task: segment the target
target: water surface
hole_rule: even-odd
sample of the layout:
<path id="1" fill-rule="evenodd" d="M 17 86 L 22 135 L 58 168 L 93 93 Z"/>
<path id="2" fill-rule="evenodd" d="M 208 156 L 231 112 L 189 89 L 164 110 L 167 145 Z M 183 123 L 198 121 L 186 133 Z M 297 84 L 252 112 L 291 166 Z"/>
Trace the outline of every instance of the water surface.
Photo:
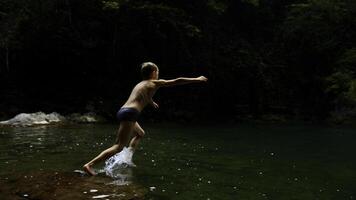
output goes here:
<path id="1" fill-rule="evenodd" d="M 352 128 L 297 125 L 216 125 L 190 126 L 178 124 L 143 124 L 146 135 L 134 155 L 133 160 L 137 167 L 130 169 L 130 183 L 148 189 L 144 199 L 280 199 L 356 199 L 356 131 Z M 71 172 L 80 168 L 86 162 L 111 145 L 115 141 L 117 125 L 67 125 L 65 126 L 44 126 L 21 128 L 0 128 L 0 180 L 8 180 L 18 174 L 36 171 L 40 172 L 55 171 L 60 173 Z M 98 165 L 96 169 L 101 170 L 104 165 Z M 88 199 L 84 194 L 82 199 Z"/>

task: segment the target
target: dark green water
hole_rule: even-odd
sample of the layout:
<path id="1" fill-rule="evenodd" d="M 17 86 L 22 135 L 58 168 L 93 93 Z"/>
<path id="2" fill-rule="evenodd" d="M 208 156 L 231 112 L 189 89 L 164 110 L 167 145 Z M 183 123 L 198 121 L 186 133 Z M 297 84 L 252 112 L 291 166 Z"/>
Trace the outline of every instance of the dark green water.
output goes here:
<path id="1" fill-rule="evenodd" d="M 348 128 L 323 127 L 294 125 L 265 125 L 193 126 L 161 124 L 147 124 L 142 126 L 146 131 L 146 135 L 139 148 L 135 153 L 133 160 L 137 167 L 132 169 L 133 182 L 147 188 L 149 192 L 145 199 L 245 199 L 288 199 L 313 200 L 318 199 L 325 200 L 332 199 L 339 200 L 356 198 L 356 129 Z M 45 126 L 30 128 L 0 128 L 0 179 L 10 178 L 15 174 L 30 171 L 40 171 L 53 170 L 61 172 L 70 172 L 80 168 L 85 163 L 113 143 L 116 136 L 116 125 L 77 125 L 73 126 Z M 155 187 L 155 191 L 149 191 L 150 187 Z"/>

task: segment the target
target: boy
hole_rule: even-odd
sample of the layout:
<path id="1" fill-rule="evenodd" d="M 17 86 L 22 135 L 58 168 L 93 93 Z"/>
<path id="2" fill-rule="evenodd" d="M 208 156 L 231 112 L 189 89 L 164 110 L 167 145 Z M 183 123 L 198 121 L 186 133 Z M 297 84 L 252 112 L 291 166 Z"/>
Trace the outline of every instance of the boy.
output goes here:
<path id="1" fill-rule="evenodd" d="M 159 107 L 157 103 L 153 101 L 152 97 L 153 97 L 155 93 L 160 87 L 164 87 L 187 84 L 191 83 L 200 82 L 206 82 L 207 78 L 203 76 L 195 78 L 184 78 L 182 77 L 170 80 L 158 79 L 159 75 L 159 69 L 154 63 L 150 62 L 146 62 L 141 65 L 141 72 L 143 80 L 134 87 L 128 99 L 125 104 L 121 107 L 117 114 L 118 119 L 120 124 L 117 137 L 116 142 L 113 146 L 105 150 L 92 160 L 83 166 L 84 171 L 91 175 L 95 175 L 95 173 L 91 167 L 95 164 L 99 162 L 107 159 L 122 150 L 124 146 L 128 143 L 130 134 L 133 132 L 134 136 L 131 140 L 129 145 L 132 149 L 136 149 L 139 142 L 145 133 L 144 131 L 137 122 L 139 115 L 146 105 L 152 105 L 155 109 Z"/>

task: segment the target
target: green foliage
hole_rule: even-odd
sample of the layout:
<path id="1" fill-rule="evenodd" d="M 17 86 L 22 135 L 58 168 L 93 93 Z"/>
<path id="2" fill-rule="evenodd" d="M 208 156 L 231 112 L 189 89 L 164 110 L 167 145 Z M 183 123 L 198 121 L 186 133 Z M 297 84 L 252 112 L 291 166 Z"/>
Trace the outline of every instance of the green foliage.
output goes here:
<path id="1" fill-rule="evenodd" d="M 260 0 L 243 0 L 243 2 L 246 2 L 252 4 L 256 6 L 258 6 L 260 2 Z"/>
<path id="2" fill-rule="evenodd" d="M 18 38 L 19 36 L 18 29 L 20 24 L 28 18 L 28 13 L 26 13 L 26 6 L 25 2 L 21 0 L 15 1 L 8 0 L 0 1 L 0 60 L 0 72 L 5 71 L 2 66 L 6 67 L 6 71 L 10 71 L 10 58 L 12 55 L 12 51 L 17 49 L 21 47 L 21 42 Z"/>
<path id="3" fill-rule="evenodd" d="M 106 10 L 117 10 L 124 4 L 129 2 L 129 0 L 110 0 L 108 1 L 102 1 L 103 5 L 103 9 Z"/>
<path id="4" fill-rule="evenodd" d="M 210 77 L 209 97 L 191 102 L 205 102 L 206 106 L 211 105 L 223 104 L 233 108 L 231 114 L 239 113 L 241 108 L 247 108 L 242 112 L 257 115 L 279 112 L 310 116 L 319 115 L 324 117 L 336 107 L 350 106 L 355 101 L 356 45 L 356 1 L 350 0 L 181 0 L 150 0 L 146 1 L 116 0 L 43 0 L 39 1 L 17 0 L 1 0 L 0 5 L 0 76 L 8 60 L 15 76 L 25 83 L 32 82 L 25 78 L 30 77 L 39 83 L 55 79 L 58 83 L 56 89 L 71 88 L 73 94 L 84 92 L 83 97 L 105 95 L 109 98 L 115 98 L 111 91 L 127 90 L 138 77 L 137 67 L 140 62 L 151 60 L 161 66 L 163 76 L 169 77 L 204 74 Z M 36 88 L 36 84 L 22 84 L 26 91 Z M 132 74 L 137 76 L 129 79 L 121 78 Z M 64 76 L 68 87 L 62 87 Z M 82 88 L 93 88 L 89 92 Z M 218 108 L 210 112 L 219 112 Z"/>
<path id="5" fill-rule="evenodd" d="M 226 11 L 227 7 L 228 6 L 226 1 L 222 0 L 208 0 L 207 2 L 207 6 L 212 9 L 219 14 L 223 14 Z"/>
<path id="6" fill-rule="evenodd" d="M 119 9 L 120 6 L 118 2 L 112 1 L 103 1 L 103 9 L 106 10 L 111 10 L 109 9 L 115 10 Z"/>
<path id="7" fill-rule="evenodd" d="M 355 74 L 356 72 L 356 48 L 352 48 L 345 51 L 345 52 L 337 62 L 337 65 L 340 67 L 338 68 L 347 69 L 349 70 Z"/>
<path id="8" fill-rule="evenodd" d="M 334 73 L 326 78 L 327 87 L 326 88 L 326 92 L 328 95 L 332 95 L 333 105 L 334 109 L 330 111 L 331 116 L 333 121 L 337 123 L 341 123 L 355 116 L 356 112 L 355 107 L 356 109 L 356 79 L 352 77 L 352 72 L 348 70 L 339 71 Z"/>
<path id="9" fill-rule="evenodd" d="M 352 99 L 356 104 L 356 79 L 352 79 L 354 80 L 351 80 L 350 85 L 348 92 L 348 95 L 347 95 L 349 99 Z"/>
<path id="10" fill-rule="evenodd" d="M 351 48 L 353 49 L 346 50 L 345 52 L 337 62 L 338 70 L 343 70 L 345 74 L 343 78 L 343 82 L 337 84 L 339 85 L 343 84 L 343 91 L 337 92 L 337 96 L 341 96 L 349 102 L 351 102 L 356 103 L 356 89 L 355 85 L 356 81 L 356 48 Z"/>
<path id="11" fill-rule="evenodd" d="M 352 79 L 352 75 L 351 77 L 350 71 L 345 71 L 341 72 L 340 71 L 333 73 L 333 74 L 326 78 L 327 84 L 328 82 L 328 87 L 326 88 L 326 92 L 331 93 L 338 96 L 343 99 L 346 97 L 351 87 Z"/>
<path id="12" fill-rule="evenodd" d="M 356 94 L 355 90 L 356 76 L 356 48 L 351 48 L 353 49 L 346 50 L 344 54 L 337 60 L 336 65 L 335 72 L 326 78 L 327 84 L 326 92 L 334 95 L 336 103 L 339 107 L 343 105 L 348 106 L 352 105 L 356 105 Z"/>
<path id="13" fill-rule="evenodd" d="M 290 6 L 290 11 L 286 19 L 285 26 L 285 37 L 291 42 L 293 46 L 297 47 L 299 51 L 309 50 L 319 55 L 332 52 L 340 43 L 340 39 L 343 29 L 340 30 L 342 17 L 345 10 L 345 5 L 338 2 L 334 4 L 323 1 L 311 1 L 310 3 L 304 4 L 294 4 Z"/>

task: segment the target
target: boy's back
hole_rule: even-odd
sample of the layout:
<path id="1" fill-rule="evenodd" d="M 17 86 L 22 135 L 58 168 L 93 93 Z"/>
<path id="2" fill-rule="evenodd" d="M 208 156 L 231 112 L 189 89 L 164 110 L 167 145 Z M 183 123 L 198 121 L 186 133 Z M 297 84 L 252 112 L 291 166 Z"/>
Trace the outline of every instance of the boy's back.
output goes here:
<path id="1" fill-rule="evenodd" d="M 146 105 L 150 104 L 154 103 L 153 102 L 152 98 L 157 90 L 156 84 L 153 82 L 149 80 L 144 80 L 137 84 L 133 89 L 127 101 L 126 102 L 122 107 L 127 107 L 134 108 L 141 112 Z"/>

